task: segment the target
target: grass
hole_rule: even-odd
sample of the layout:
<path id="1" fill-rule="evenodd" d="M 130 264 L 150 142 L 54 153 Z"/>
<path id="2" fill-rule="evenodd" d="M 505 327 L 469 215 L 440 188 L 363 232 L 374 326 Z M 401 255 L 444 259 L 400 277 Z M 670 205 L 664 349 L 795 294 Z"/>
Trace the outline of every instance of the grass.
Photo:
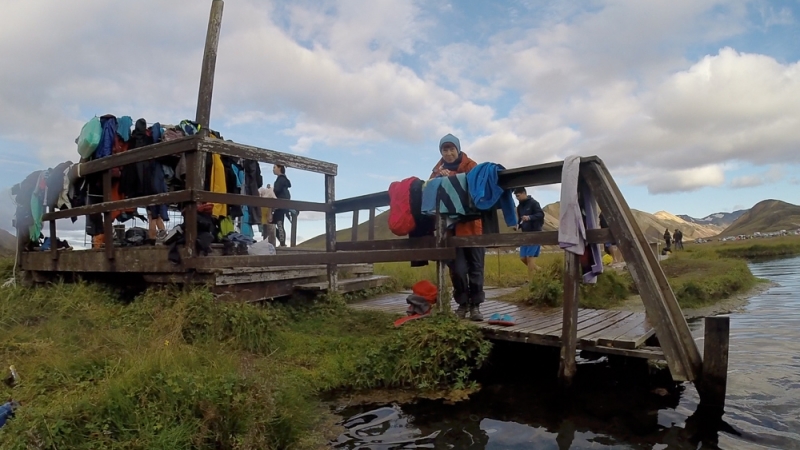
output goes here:
<path id="1" fill-rule="evenodd" d="M 394 387 L 421 389 L 458 389 L 472 385 L 472 372 L 486 360 L 491 345 L 471 326 L 442 316 L 411 322 L 396 330 L 389 315 L 345 310 L 343 297 L 324 298 L 305 305 L 260 306 L 217 302 L 207 290 L 149 290 L 126 304 L 116 292 L 91 284 L 62 284 L 32 289 L 19 287 L 0 289 L 0 364 L 4 367 L 15 364 L 22 381 L 12 388 L 0 383 L 0 395 L 23 403 L 15 418 L 0 430 L 0 448 L 141 449 L 151 448 L 298 449 L 323 447 L 330 436 L 324 436 L 327 413 L 320 408 L 319 395 L 328 391 Z"/>
<path id="2" fill-rule="evenodd" d="M 698 252 L 705 254 L 709 252 L 715 252 L 720 256 L 732 258 L 752 259 L 778 257 L 796 255 L 800 254 L 800 236 L 791 235 L 789 236 L 746 240 L 740 241 L 711 242 L 703 244 L 693 244 L 687 246 L 687 251 Z"/>

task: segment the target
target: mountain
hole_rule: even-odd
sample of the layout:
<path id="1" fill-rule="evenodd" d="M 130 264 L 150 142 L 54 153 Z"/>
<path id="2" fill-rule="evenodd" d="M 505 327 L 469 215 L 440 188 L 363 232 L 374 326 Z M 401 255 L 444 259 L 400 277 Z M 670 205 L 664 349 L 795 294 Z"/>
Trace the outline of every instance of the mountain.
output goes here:
<path id="1" fill-rule="evenodd" d="M 632 210 L 634 217 L 646 236 L 652 239 L 661 239 L 665 229 L 669 229 L 671 234 L 676 229 L 681 229 L 686 240 L 716 236 L 724 229 L 718 226 L 690 223 L 675 215 L 662 211 L 652 214 L 636 210 Z M 388 210 L 376 216 L 375 235 L 375 240 L 400 239 L 388 229 Z M 557 202 L 543 207 L 545 214 L 544 231 L 550 231 L 558 229 L 560 211 L 560 204 Z M 307 248 L 321 249 L 325 247 L 324 235 L 320 235 L 304 242 L 299 246 Z M 350 241 L 351 235 L 351 228 L 337 231 L 337 241 Z M 364 222 L 358 225 L 358 234 L 359 240 L 366 240 L 368 233 L 368 224 Z M 502 212 L 498 211 L 501 233 L 514 232 L 505 226 Z"/>
<path id="2" fill-rule="evenodd" d="M 800 228 L 800 206 L 777 200 L 765 200 L 758 203 L 742 215 L 720 234 L 723 236 L 733 236 L 743 234 L 752 234 L 755 232 L 768 232 L 784 230 L 792 230 Z"/>
<path id="3" fill-rule="evenodd" d="M 0 229 L 0 256 L 14 256 L 16 249 L 16 237 L 12 234 L 5 230 Z"/>
<path id="4" fill-rule="evenodd" d="M 730 213 L 722 212 L 711 214 L 703 218 L 699 219 L 686 215 L 677 216 L 687 222 L 702 225 L 712 225 L 719 226 L 724 228 L 729 226 L 742 215 L 749 210 L 743 209 L 745 210 L 738 210 Z"/>

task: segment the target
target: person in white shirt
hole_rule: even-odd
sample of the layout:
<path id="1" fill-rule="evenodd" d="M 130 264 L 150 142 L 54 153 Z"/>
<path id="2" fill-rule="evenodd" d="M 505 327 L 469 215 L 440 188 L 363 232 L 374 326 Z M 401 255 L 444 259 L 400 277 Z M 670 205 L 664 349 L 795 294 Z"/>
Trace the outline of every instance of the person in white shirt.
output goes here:
<path id="1" fill-rule="evenodd" d="M 275 225 L 271 224 L 272 218 L 272 208 L 262 207 L 261 212 L 262 216 L 260 225 L 258 227 L 262 235 L 262 240 L 268 240 L 271 244 L 275 245 Z M 268 184 L 264 187 L 259 188 L 259 196 L 263 198 L 277 198 L 271 185 Z"/>

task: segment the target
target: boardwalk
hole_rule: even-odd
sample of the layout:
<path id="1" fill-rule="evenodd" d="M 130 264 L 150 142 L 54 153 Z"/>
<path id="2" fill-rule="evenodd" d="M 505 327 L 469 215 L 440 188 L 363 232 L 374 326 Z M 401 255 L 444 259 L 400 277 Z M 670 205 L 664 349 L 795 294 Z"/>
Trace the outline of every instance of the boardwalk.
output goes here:
<path id="1" fill-rule="evenodd" d="M 643 313 L 623 311 L 580 309 L 578 313 L 578 348 L 602 353 L 653 359 L 664 359 L 661 348 L 644 346 L 646 340 L 654 335 L 655 331 Z M 480 307 L 486 318 L 495 313 L 512 315 L 516 325 L 512 326 L 502 326 L 490 325 L 486 322 L 473 322 L 483 330 L 487 337 L 497 340 L 512 341 L 545 346 L 560 346 L 562 330 L 562 308 L 536 308 L 525 305 L 493 300 L 506 291 L 501 289 L 489 289 L 487 293 L 487 301 Z M 354 303 L 349 307 L 360 310 L 380 311 L 400 316 L 405 314 L 407 293 L 396 293 Z M 457 306 L 452 302 L 451 306 L 454 310 Z"/>

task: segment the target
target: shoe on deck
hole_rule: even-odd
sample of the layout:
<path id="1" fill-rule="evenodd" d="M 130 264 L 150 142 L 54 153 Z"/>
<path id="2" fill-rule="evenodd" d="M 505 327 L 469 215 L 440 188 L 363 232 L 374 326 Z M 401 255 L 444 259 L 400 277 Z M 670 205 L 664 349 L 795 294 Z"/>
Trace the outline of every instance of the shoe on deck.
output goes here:
<path id="1" fill-rule="evenodd" d="M 456 310 L 456 314 L 459 319 L 465 319 L 467 314 L 470 310 L 468 306 L 464 305 L 460 305 Z"/>
<path id="2" fill-rule="evenodd" d="M 472 306 L 469 311 L 470 313 L 470 320 L 475 321 L 483 321 L 484 319 L 483 315 L 480 311 L 480 310 L 478 306 Z"/>

